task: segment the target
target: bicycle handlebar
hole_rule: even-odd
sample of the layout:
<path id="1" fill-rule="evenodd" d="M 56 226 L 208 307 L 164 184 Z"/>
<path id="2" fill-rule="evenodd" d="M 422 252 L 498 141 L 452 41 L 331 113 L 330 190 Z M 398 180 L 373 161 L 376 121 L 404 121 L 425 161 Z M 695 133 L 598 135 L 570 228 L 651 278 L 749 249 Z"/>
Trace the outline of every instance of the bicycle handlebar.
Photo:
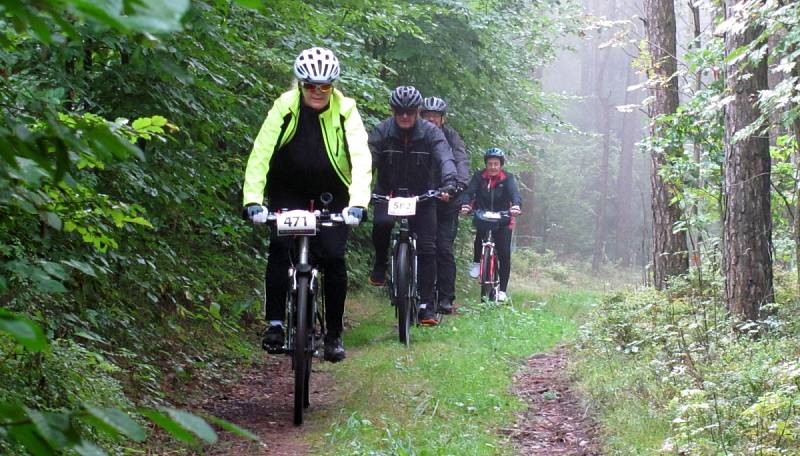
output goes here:
<path id="1" fill-rule="evenodd" d="M 510 210 L 498 211 L 489 211 L 480 209 L 476 209 L 472 211 L 475 216 L 484 221 L 491 222 L 501 221 L 509 219 L 511 216 Z"/>
<path id="2" fill-rule="evenodd" d="M 318 221 L 322 223 L 345 224 L 344 216 L 340 213 L 332 212 L 328 212 L 324 214 L 319 210 L 315 210 L 313 213 Z M 274 224 L 277 220 L 279 212 L 268 212 L 266 207 L 262 206 L 265 210 L 261 213 L 254 215 L 251 219 L 254 224 Z"/>
<path id="3" fill-rule="evenodd" d="M 430 199 L 437 198 L 442 194 L 439 190 L 429 190 L 421 195 L 416 196 L 412 197 L 416 199 L 418 203 L 426 201 Z M 372 193 L 372 201 L 386 201 L 388 202 L 390 198 L 394 198 L 387 195 L 383 195 Z"/>

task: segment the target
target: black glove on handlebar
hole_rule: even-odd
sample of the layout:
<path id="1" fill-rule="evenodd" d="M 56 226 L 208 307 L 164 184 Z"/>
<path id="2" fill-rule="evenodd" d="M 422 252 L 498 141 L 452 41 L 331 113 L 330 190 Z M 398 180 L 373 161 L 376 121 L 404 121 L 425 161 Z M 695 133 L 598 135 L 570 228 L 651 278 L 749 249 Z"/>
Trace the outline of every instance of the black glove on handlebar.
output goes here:
<path id="1" fill-rule="evenodd" d="M 451 197 L 455 196 L 457 190 L 455 189 L 457 188 L 452 185 L 449 185 L 449 184 L 442 187 L 438 190 L 441 193 L 446 193 L 450 195 Z"/>

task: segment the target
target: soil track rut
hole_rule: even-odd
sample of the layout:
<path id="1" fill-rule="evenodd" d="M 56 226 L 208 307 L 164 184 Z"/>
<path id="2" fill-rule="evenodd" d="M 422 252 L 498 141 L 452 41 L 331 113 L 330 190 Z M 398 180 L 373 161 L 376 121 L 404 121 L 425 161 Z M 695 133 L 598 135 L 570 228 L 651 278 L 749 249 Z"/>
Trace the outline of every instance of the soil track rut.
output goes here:
<path id="1" fill-rule="evenodd" d="M 220 433 L 220 442 L 209 448 L 206 454 L 215 455 L 243 455 L 297 456 L 307 454 L 311 445 L 303 438 L 310 429 L 319 429 L 326 414 L 330 412 L 333 400 L 332 382 L 328 374 L 314 369 L 311 378 L 310 407 L 307 412 L 303 426 L 297 427 L 293 425 L 293 401 L 294 379 L 289 356 L 264 356 L 261 361 L 253 365 L 243 374 L 240 381 L 229 389 L 219 391 L 202 402 L 201 407 L 209 413 L 238 425 L 252 432 L 261 438 L 261 443 L 244 439 L 226 432 Z M 321 361 L 314 359 L 314 368 Z"/>
<path id="2" fill-rule="evenodd" d="M 584 456 L 601 456 L 595 423 L 588 414 L 588 410 L 571 389 L 571 383 L 566 377 L 567 352 L 565 348 L 560 347 L 553 351 L 532 356 L 521 370 L 515 375 L 513 391 L 528 403 L 528 409 L 518 414 L 518 419 L 515 426 L 501 430 L 511 438 L 518 454 L 523 455 L 552 456 L 573 455 Z"/>

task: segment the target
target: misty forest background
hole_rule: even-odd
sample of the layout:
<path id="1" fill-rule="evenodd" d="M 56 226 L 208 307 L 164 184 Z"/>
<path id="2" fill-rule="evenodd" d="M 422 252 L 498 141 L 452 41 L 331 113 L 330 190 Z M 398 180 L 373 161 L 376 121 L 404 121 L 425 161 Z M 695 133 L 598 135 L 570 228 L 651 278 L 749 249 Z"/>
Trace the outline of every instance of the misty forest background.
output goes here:
<path id="1" fill-rule="evenodd" d="M 486 147 L 503 147 L 523 190 L 524 213 L 515 230 L 515 284 L 546 278 L 568 288 L 603 286 L 608 292 L 583 312 L 581 328 L 572 346 L 570 373 L 599 423 L 608 454 L 797 454 L 800 425 L 800 319 L 797 258 L 800 251 L 800 2 L 772 0 L 596 0 L 276 1 L 42 0 L 0 2 L 0 333 L 0 454 L 48 454 L 67 449 L 83 454 L 120 453 L 127 447 L 147 447 L 145 427 L 158 426 L 181 442 L 216 441 L 216 433 L 203 419 L 174 407 L 174 393 L 190 384 L 230 382 L 236 366 L 256 356 L 261 315 L 265 233 L 240 220 L 241 176 L 255 135 L 273 100 L 292 83 L 291 65 L 298 51 L 316 45 L 332 48 L 342 63 L 341 91 L 356 99 L 368 130 L 390 114 L 387 94 L 396 85 L 409 84 L 449 102 L 448 122 L 463 135 L 475 169 Z M 370 222 L 354 229 L 348 254 L 353 297 L 360 295 L 371 261 Z M 459 243 L 469 246 L 469 222 L 463 221 Z M 467 248 L 458 250 L 461 267 L 470 261 Z M 251 435 L 227 423 L 216 423 L 243 436 Z"/>

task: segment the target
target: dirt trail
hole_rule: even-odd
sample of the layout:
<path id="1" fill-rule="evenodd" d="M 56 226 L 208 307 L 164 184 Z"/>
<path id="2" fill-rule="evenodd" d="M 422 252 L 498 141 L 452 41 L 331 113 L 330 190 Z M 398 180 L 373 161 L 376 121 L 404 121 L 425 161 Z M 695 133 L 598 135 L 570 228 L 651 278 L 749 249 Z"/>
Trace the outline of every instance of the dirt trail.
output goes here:
<path id="1" fill-rule="evenodd" d="M 217 392 L 203 401 L 200 406 L 207 412 L 236 424 L 261 437 L 262 443 L 255 442 L 224 432 L 220 434 L 220 441 L 205 453 L 212 455 L 256 455 L 287 456 L 306 455 L 311 446 L 304 438 L 305 433 L 312 429 L 318 429 L 326 414 L 331 412 L 334 392 L 331 387 L 332 383 L 329 375 L 316 369 L 312 370 L 310 406 L 302 427 L 292 425 L 293 409 L 293 373 L 289 356 L 263 356 L 262 361 L 250 367 L 237 384 L 228 389 Z M 314 359 L 315 369 L 320 360 Z"/>
<path id="2" fill-rule="evenodd" d="M 596 436 L 596 426 L 577 396 L 571 389 L 569 380 L 565 376 L 564 370 L 567 362 L 567 352 L 562 346 L 554 351 L 532 356 L 514 379 L 514 393 L 524 399 L 529 405 L 527 410 L 518 414 L 517 424 L 502 431 L 511 438 L 515 448 L 520 455 L 559 456 L 563 455 L 596 456 L 601 455 L 599 442 Z"/>
<path id="3" fill-rule="evenodd" d="M 261 443 L 250 441 L 226 432 L 221 432 L 219 443 L 208 448 L 204 454 L 245 456 L 256 455 L 295 456 L 308 454 L 311 448 L 305 437 L 307 432 L 321 429 L 329 416 L 338 413 L 336 398 L 344 392 L 336 390 L 330 375 L 316 368 L 321 361 L 315 359 L 311 393 L 311 407 L 302 428 L 292 425 L 293 399 L 293 377 L 289 357 L 264 355 L 259 362 L 249 368 L 237 384 L 211 393 L 197 407 L 249 430 L 261 438 Z M 567 351 L 562 347 L 553 351 L 532 356 L 513 378 L 513 392 L 528 403 L 528 410 L 518 413 L 516 423 L 500 431 L 509 438 L 518 455 L 557 456 L 601 456 L 595 424 L 571 388 L 571 383 L 565 376 L 564 371 L 567 361 Z"/>

